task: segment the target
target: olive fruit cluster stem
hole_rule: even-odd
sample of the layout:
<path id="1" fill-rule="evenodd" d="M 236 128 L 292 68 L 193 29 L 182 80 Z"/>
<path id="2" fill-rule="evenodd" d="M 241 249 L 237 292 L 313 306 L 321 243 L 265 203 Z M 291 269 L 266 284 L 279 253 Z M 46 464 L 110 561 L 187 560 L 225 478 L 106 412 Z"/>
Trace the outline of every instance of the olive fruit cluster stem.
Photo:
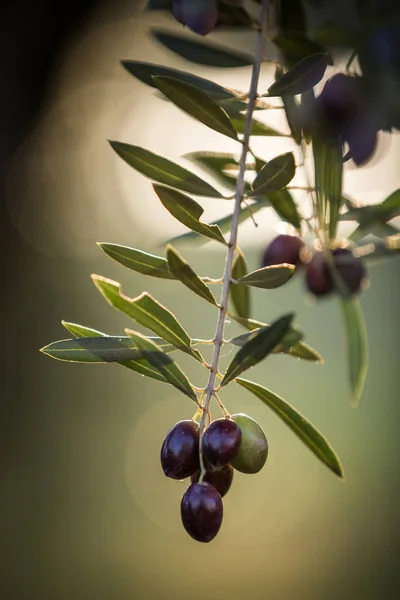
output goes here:
<path id="1" fill-rule="evenodd" d="M 261 26 L 258 34 L 249 93 L 249 98 L 242 142 L 242 147 L 236 188 L 234 209 L 222 284 L 222 289 L 219 312 L 214 342 L 214 348 L 208 382 L 206 386 L 204 400 L 202 404 L 202 414 L 200 425 L 199 453 L 201 470 L 200 483 L 206 472 L 202 451 L 203 434 L 205 429 L 207 416 L 211 399 L 216 393 L 216 380 L 221 350 L 223 342 L 225 324 L 228 308 L 228 299 L 232 273 L 233 261 L 237 245 L 239 218 L 240 211 L 244 196 L 246 160 L 249 149 L 249 144 L 253 114 L 257 95 L 257 91 L 267 29 L 267 18 L 269 6 L 269 0 L 263 0 L 260 19 Z"/>

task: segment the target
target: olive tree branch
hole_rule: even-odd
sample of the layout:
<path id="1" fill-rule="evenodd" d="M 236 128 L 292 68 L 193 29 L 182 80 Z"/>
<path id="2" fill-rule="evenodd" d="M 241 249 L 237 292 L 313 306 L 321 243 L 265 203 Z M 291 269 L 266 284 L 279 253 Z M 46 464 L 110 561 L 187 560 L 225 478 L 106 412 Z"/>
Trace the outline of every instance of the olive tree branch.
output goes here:
<path id="1" fill-rule="evenodd" d="M 237 245 L 237 241 L 240 209 L 244 196 L 246 160 L 249 149 L 249 143 L 253 114 L 257 96 L 257 91 L 267 29 L 267 15 L 271 0 L 263 0 L 260 19 L 261 25 L 258 35 L 252 72 L 247 111 L 242 142 L 242 148 L 236 188 L 234 209 L 222 284 L 222 289 L 219 312 L 214 342 L 214 348 L 208 381 L 205 391 L 205 397 L 202 406 L 203 410 L 200 425 L 199 455 L 201 470 L 200 482 L 202 481 L 206 471 L 204 464 L 202 449 L 203 436 L 210 402 L 216 391 L 215 380 L 217 375 L 221 349 L 223 344 L 225 323 L 227 315 L 229 290 L 232 276 L 233 261 Z"/>

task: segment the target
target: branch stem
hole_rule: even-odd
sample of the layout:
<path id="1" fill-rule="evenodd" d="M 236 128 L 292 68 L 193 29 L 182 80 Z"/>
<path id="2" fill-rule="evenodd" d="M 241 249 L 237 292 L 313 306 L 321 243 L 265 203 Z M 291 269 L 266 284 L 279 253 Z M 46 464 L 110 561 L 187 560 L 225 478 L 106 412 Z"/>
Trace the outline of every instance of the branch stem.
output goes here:
<path id="1" fill-rule="evenodd" d="M 224 331 L 228 308 L 228 299 L 232 273 L 233 260 L 237 245 L 239 217 L 242 202 L 244 197 L 246 160 L 249 149 L 249 144 L 253 114 L 257 96 L 257 91 L 261 65 L 263 58 L 264 46 L 267 28 L 267 17 L 270 0 L 263 0 L 261 12 L 261 28 L 258 34 L 249 93 L 249 98 L 242 142 L 242 150 L 239 167 L 235 197 L 235 202 L 227 254 L 222 283 L 222 290 L 217 325 L 214 340 L 214 348 L 208 381 L 205 391 L 205 397 L 202 406 L 203 411 L 200 424 L 199 456 L 201 469 L 200 481 L 201 483 L 206 472 L 203 457 L 202 448 L 203 436 L 211 398 L 216 394 L 215 381 L 218 371 L 219 360 L 224 337 Z"/>

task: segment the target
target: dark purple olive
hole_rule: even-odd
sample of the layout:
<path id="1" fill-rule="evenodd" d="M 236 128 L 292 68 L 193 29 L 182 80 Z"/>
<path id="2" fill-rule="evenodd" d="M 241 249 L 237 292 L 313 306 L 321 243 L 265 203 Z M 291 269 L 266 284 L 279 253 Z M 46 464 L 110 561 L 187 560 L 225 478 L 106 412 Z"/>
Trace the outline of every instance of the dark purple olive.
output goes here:
<path id="1" fill-rule="evenodd" d="M 202 450 L 205 457 L 214 467 L 221 467 L 230 463 L 237 454 L 241 440 L 241 431 L 234 421 L 226 418 L 222 418 L 212 422 L 204 433 Z"/>
<path id="2" fill-rule="evenodd" d="M 206 468 L 207 469 L 203 481 L 213 486 L 219 493 L 221 497 L 225 496 L 229 490 L 231 486 L 233 478 L 234 472 L 233 467 L 229 464 L 223 467 L 219 468 L 215 468 L 211 465 L 207 461 Z M 198 481 L 200 476 L 200 469 L 192 475 L 191 480 L 194 483 Z"/>
<path id="3" fill-rule="evenodd" d="M 353 255 L 350 249 L 343 248 L 338 248 L 333 250 L 333 254 L 335 266 L 339 274 L 345 283 L 348 290 L 351 294 L 355 294 L 360 291 L 361 288 L 366 277 L 366 270 L 361 259 Z"/>
<path id="4" fill-rule="evenodd" d="M 183 15 L 182 4 L 182 0 L 173 0 L 172 4 L 172 8 L 173 14 L 176 20 L 182 24 L 185 24 Z"/>
<path id="5" fill-rule="evenodd" d="M 214 0 L 181 0 L 183 23 L 196 33 L 203 36 L 211 32 L 217 23 L 219 16 L 219 12 L 217 6 L 217 2 Z"/>
<path id="6" fill-rule="evenodd" d="M 321 121 L 321 125 L 325 128 L 327 135 L 334 135 L 339 137 L 343 143 L 347 142 L 349 149 L 349 155 L 358 166 L 364 164 L 374 153 L 377 143 L 377 134 L 379 127 L 378 121 L 369 108 L 365 95 L 365 91 L 362 78 L 338 73 L 327 81 L 320 95 L 317 99 L 317 105 Z"/>
<path id="7" fill-rule="evenodd" d="M 201 483 L 194 483 L 188 488 L 183 496 L 181 503 L 181 517 L 183 525 L 188 534 L 197 541 L 206 543 L 211 541 L 217 534 L 221 526 L 223 515 L 223 507 L 221 497 L 217 490 L 212 486 L 205 482 Z"/>
<path id="8" fill-rule="evenodd" d="M 161 466 L 166 476 L 177 480 L 184 479 L 190 476 L 199 469 L 199 425 L 191 420 L 179 421 L 168 433 L 164 440 L 161 450 Z"/>
<path id="9" fill-rule="evenodd" d="M 264 267 L 286 263 L 298 266 L 301 262 L 300 253 L 305 244 L 303 242 L 299 237 L 290 235 L 278 235 L 267 247 L 263 254 L 262 265 Z"/>
<path id="10" fill-rule="evenodd" d="M 308 264 L 306 270 L 306 285 L 308 290 L 315 296 L 324 296 L 332 292 L 333 286 L 326 267 L 326 260 L 324 254 L 321 252 L 317 252 Z"/>
<path id="11" fill-rule="evenodd" d="M 351 294 L 355 294 L 359 292 L 366 277 L 366 271 L 361 259 L 354 256 L 350 249 L 344 248 L 337 248 L 332 251 L 334 264 L 339 276 L 341 277 L 347 289 Z M 316 296 L 323 296 L 328 294 L 334 290 L 336 286 L 330 269 L 328 265 L 326 256 L 322 252 L 318 252 L 313 257 L 306 269 L 306 284 L 309 291 Z"/>

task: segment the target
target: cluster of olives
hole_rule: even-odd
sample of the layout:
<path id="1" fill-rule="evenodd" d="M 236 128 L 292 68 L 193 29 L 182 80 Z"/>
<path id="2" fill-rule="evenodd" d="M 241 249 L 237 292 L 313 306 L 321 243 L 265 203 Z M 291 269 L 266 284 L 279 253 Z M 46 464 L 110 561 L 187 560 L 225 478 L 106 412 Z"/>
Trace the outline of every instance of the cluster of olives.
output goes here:
<path id="1" fill-rule="evenodd" d="M 203 435 L 201 452 L 206 471 L 201 478 L 200 457 L 200 425 L 194 420 L 179 421 L 167 434 L 161 447 L 161 465 L 165 475 L 176 480 L 191 478 L 191 484 L 184 493 L 181 503 L 181 517 L 184 527 L 191 537 L 200 542 L 210 542 L 217 534 L 222 524 L 223 512 L 222 498 L 230 490 L 235 470 L 249 474 L 258 473 L 266 462 L 268 451 L 268 441 L 263 431 L 256 421 L 244 414 L 237 414 L 230 417 L 217 419 L 206 428 Z"/>
<path id="2" fill-rule="evenodd" d="M 177 21 L 186 26 L 199 35 L 206 35 L 214 29 L 218 23 L 220 17 L 219 13 L 217 0 L 172 0 L 172 7 L 173 13 Z M 236 6 L 241 6 L 243 0 L 226 0 L 227 3 Z"/>
<path id="3" fill-rule="evenodd" d="M 361 259 L 355 256 L 350 248 L 337 247 L 332 250 L 331 254 L 332 266 L 328 262 L 330 258 L 326 252 L 318 251 L 311 255 L 306 251 L 304 243 L 299 237 L 290 235 L 279 235 L 267 246 L 262 258 L 262 267 L 270 266 L 285 263 L 291 264 L 298 268 L 305 266 L 305 278 L 307 289 L 315 296 L 326 296 L 337 289 L 332 265 L 346 287 L 347 294 L 356 295 L 362 288 L 366 279 L 366 270 Z"/>

